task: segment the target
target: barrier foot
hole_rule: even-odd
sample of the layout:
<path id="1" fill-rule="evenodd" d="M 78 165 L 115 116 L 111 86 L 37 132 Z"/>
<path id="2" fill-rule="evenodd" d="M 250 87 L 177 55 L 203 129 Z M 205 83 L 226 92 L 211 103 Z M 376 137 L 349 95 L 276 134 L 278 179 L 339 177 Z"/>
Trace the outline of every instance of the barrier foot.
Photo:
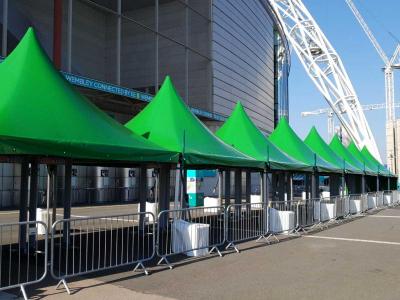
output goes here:
<path id="1" fill-rule="evenodd" d="M 294 233 L 296 233 L 300 235 L 301 235 L 301 233 L 305 234 L 309 233 L 301 226 L 300 226 L 296 229 L 295 229 Z"/>
<path id="2" fill-rule="evenodd" d="M 69 288 L 65 280 L 66 279 L 61 279 L 58 283 L 56 287 L 57 290 L 60 286 L 62 284 L 66 290 L 69 296 L 70 295 L 71 295 L 70 289 Z"/>
<path id="3" fill-rule="evenodd" d="M 20 288 L 22 295 L 24 299 L 24 300 L 28 300 L 27 294 L 25 289 L 24 285 L 21 285 Z"/>
<path id="4" fill-rule="evenodd" d="M 231 242 L 226 246 L 225 250 L 226 250 L 233 248 L 238 254 L 239 252 L 239 251 L 235 244 Z"/>
<path id="5" fill-rule="evenodd" d="M 265 235 L 261 235 L 256 241 L 257 243 L 261 241 L 262 240 L 264 240 L 268 245 L 270 243 L 266 236 Z"/>
<path id="6" fill-rule="evenodd" d="M 215 250 L 219 256 L 222 257 L 222 255 L 219 249 L 217 248 L 219 247 L 214 246 L 214 248 L 213 246 L 209 252 L 209 254 L 213 253 Z"/>
<path id="7" fill-rule="evenodd" d="M 168 267 L 169 269 L 173 269 L 173 267 L 165 256 L 164 256 L 158 261 L 157 265 L 161 265 L 164 260 L 165 262 L 165 263 Z"/>
<path id="8" fill-rule="evenodd" d="M 149 275 L 149 273 L 145 267 L 142 262 L 138 262 L 133 271 L 134 272 L 138 271 L 138 270 L 142 269 L 145 275 Z"/>
<path id="9" fill-rule="evenodd" d="M 280 242 L 279 238 L 274 234 L 273 233 L 269 234 L 266 238 L 266 239 L 269 243 L 270 238 L 272 238 L 277 242 L 279 243 Z"/>

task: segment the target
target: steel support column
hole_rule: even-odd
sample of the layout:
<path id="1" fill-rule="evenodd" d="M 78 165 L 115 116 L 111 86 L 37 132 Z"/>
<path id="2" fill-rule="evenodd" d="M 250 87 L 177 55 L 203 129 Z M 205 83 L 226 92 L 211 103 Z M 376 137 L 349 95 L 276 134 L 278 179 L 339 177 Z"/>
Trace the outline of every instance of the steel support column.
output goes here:
<path id="1" fill-rule="evenodd" d="M 8 0 L 3 0 L 3 14 L 2 33 L 2 50 L 1 52 L 3 57 L 6 57 L 8 52 L 7 49 L 8 45 L 7 41 L 8 37 Z"/>
<path id="2" fill-rule="evenodd" d="M 58 69 L 61 69 L 61 61 L 62 41 L 62 19 L 63 15 L 62 8 L 62 0 L 54 0 L 53 15 L 53 62 L 54 66 Z"/>
<path id="3" fill-rule="evenodd" d="M 122 19 L 121 21 L 122 15 L 121 17 L 122 11 L 122 5 L 121 0 L 117 0 L 117 23 L 116 36 L 117 34 L 116 43 L 116 84 L 119 85 L 121 84 L 121 27 Z"/>

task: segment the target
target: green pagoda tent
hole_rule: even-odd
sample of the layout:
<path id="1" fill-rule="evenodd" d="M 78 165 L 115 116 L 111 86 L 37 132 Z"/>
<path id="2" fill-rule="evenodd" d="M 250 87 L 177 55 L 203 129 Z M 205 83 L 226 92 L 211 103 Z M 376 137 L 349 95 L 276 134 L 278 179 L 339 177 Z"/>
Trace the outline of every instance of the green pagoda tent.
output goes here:
<path id="1" fill-rule="evenodd" d="M 0 155 L 23 155 L 71 158 L 80 160 L 146 162 L 175 162 L 178 158 L 176 152 L 164 149 L 134 134 L 99 109 L 75 90 L 60 74 L 54 67 L 37 41 L 34 31 L 30 28 L 15 49 L 0 66 L 1 95 L 0 100 Z"/>
<path id="2" fill-rule="evenodd" d="M 125 125 L 128 128 L 135 133 L 144 137 L 150 141 L 169 150 L 181 153 L 185 165 L 200 167 L 215 166 L 243 167 L 265 169 L 265 162 L 256 160 L 238 151 L 232 147 L 226 144 L 213 134 L 190 110 L 178 94 L 169 76 L 167 76 L 159 91 L 150 103 L 136 116 Z"/>
<path id="3" fill-rule="evenodd" d="M 373 163 L 376 165 L 378 165 L 380 174 L 384 176 L 392 176 L 389 170 L 384 166 L 370 153 L 368 149 L 364 146 L 362 150 L 361 151 L 362 154 Z"/>
<path id="4" fill-rule="evenodd" d="M 349 163 L 333 151 L 320 135 L 314 126 L 313 126 L 304 141 L 304 142 L 309 148 L 326 161 L 337 167 L 342 169 L 345 173 L 359 174 L 363 173 L 363 170 L 358 169 Z"/>
<path id="5" fill-rule="evenodd" d="M 282 118 L 275 129 L 269 137 L 270 141 L 281 150 L 291 157 L 306 164 L 310 167 L 316 167 L 319 172 L 326 172 L 343 173 L 342 168 L 333 165 L 323 159 L 311 150 L 297 135 L 290 126 L 286 118 Z"/>
<path id="6" fill-rule="evenodd" d="M 246 154 L 258 160 L 267 162 L 270 168 L 274 170 L 312 171 L 312 167 L 306 165 L 289 157 L 281 151 L 269 141 L 267 139 L 255 125 L 246 113 L 240 101 L 238 102 L 231 115 L 219 129 L 216 134 L 221 140 L 235 148 L 241 152 Z"/>
<path id="7" fill-rule="evenodd" d="M 379 173 L 379 167 L 378 165 L 373 163 L 363 155 L 354 142 L 355 141 L 351 141 L 347 148 L 350 153 L 355 157 L 363 164 L 367 167 L 372 171 L 374 176 L 378 175 Z"/>
<path id="8" fill-rule="evenodd" d="M 354 156 L 350 152 L 342 143 L 339 138 L 337 134 L 335 134 L 335 135 L 332 139 L 329 146 L 335 153 L 346 161 L 346 163 L 350 164 L 355 167 L 362 172 L 364 172 L 369 175 L 375 175 L 375 173 L 370 169 L 366 166 Z"/>

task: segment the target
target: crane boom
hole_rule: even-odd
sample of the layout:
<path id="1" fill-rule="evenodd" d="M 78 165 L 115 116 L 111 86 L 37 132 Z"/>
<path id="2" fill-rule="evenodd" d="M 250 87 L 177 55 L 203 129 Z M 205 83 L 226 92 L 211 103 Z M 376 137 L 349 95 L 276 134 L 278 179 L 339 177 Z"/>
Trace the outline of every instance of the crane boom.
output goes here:
<path id="1" fill-rule="evenodd" d="M 384 51 L 378 42 L 367 24 L 361 14 L 357 8 L 354 4 L 352 0 L 345 0 L 350 9 L 360 24 L 362 28 L 375 48 L 378 53 L 383 61 L 385 65 L 389 65 L 390 63 L 389 59 Z"/>
<path id="2" fill-rule="evenodd" d="M 269 0 L 270 4 L 274 11 L 283 29 L 288 40 L 298 56 L 300 61 L 311 79 L 327 101 L 349 135 L 360 148 L 366 146 L 375 157 L 381 162 L 381 158 L 377 146 L 362 109 L 356 93 L 341 60 L 339 56 L 326 37 L 301 0 Z M 344 110 L 348 114 L 341 114 Z"/>
<path id="3" fill-rule="evenodd" d="M 301 111 L 301 116 L 303 117 L 319 115 L 324 114 L 326 114 L 333 111 L 332 110 L 331 108 L 323 108 L 321 109 L 317 109 L 312 111 L 302 112 Z M 386 109 L 386 103 L 379 103 L 377 104 L 371 104 L 361 105 L 361 106 L 364 111 L 377 110 L 382 109 Z M 400 102 L 396 102 L 398 103 L 394 103 L 394 108 L 400 108 Z M 342 112 L 345 113 L 347 112 Z"/>

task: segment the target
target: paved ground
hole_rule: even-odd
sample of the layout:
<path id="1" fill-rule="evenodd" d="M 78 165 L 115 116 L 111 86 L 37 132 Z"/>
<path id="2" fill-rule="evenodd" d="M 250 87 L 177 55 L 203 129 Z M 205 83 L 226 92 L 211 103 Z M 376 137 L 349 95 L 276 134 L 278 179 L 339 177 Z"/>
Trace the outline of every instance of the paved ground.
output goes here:
<path id="1" fill-rule="evenodd" d="M 173 270 L 162 268 L 152 268 L 150 277 L 134 274 L 129 270 L 116 274 L 104 274 L 100 277 L 87 278 L 70 283 L 74 295 L 69 296 L 62 290 L 56 291 L 52 285 L 48 288 L 28 289 L 28 293 L 35 299 L 120 299 L 124 298 L 151 299 L 242 299 L 364 299 L 400 299 L 400 209 L 387 209 L 363 218 L 359 218 L 347 223 L 314 234 L 288 240 L 273 245 L 267 246 L 252 242 L 240 245 L 241 253 L 228 253 L 222 258 L 216 257 L 178 262 Z"/>

